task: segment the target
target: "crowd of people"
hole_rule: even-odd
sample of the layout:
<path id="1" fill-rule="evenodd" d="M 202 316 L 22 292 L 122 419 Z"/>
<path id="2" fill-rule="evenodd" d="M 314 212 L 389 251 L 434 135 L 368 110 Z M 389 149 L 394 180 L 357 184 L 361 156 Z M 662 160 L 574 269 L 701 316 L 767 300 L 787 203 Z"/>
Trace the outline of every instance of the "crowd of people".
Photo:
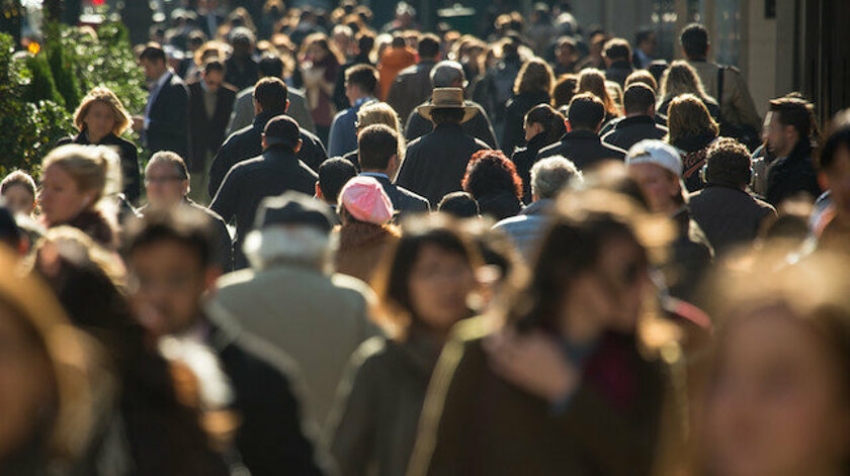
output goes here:
<path id="1" fill-rule="evenodd" d="M 0 185 L 0 475 L 431 475 L 572 474 L 605 475 L 797 475 L 850 473 L 850 298 L 850 110 L 820 128 L 810 101 L 796 91 L 769 101 L 762 121 L 739 70 L 709 61 L 710 38 L 704 25 L 690 24 L 679 34 L 683 60 L 656 59 L 654 33 L 640 30 L 633 42 L 580 26 L 565 2 L 535 5 L 528 22 L 517 12 L 503 12 L 483 39 L 442 27 L 434 32 L 420 32 L 413 7 L 400 2 L 390 23 L 375 26 L 371 9 L 350 0 L 327 12 L 270 0 L 254 14 L 241 7 L 226 13 L 216 0 L 199 0 L 151 30 L 151 41 L 135 49 L 151 93 L 144 111 L 128 112 L 112 90 L 96 86 L 82 100 L 73 120 L 80 133 L 59 141 L 36 170 L 13 170 Z"/>

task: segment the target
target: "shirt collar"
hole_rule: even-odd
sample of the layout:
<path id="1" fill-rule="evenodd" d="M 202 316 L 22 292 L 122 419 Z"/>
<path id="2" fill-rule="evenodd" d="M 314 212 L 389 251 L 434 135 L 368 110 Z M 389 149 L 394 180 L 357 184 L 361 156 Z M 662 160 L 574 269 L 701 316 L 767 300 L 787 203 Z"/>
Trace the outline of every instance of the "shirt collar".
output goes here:
<path id="1" fill-rule="evenodd" d="M 367 176 L 379 178 L 384 178 L 389 179 L 389 176 L 383 173 L 373 172 L 361 172 L 360 176 Z"/>

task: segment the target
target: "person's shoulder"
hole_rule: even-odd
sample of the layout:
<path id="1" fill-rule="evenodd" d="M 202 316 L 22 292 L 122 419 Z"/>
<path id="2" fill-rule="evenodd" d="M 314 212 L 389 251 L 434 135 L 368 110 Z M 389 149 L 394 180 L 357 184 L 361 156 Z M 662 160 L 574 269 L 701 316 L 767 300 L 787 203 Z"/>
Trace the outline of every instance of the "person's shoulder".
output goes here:
<path id="1" fill-rule="evenodd" d="M 244 269 L 225 274 L 218 278 L 216 285 L 216 299 L 225 296 L 241 286 L 251 283 L 255 276 L 255 271 L 251 268 L 246 268 Z"/>
<path id="2" fill-rule="evenodd" d="M 605 148 L 607 152 L 614 154 L 616 158 L 623 158 L 627 155 L 627 151 L 621 148 L 611 144 L 604 142 L 600 142 L 603 148 Z"/>
<path id="3" fill-rule="evenodd" d="M 237 88 L 233 85 L 228 83 L 223 83 L 220 88 L 221 94 L 227 97 L 231 97 L 235 98 L 239 92 Z"/>
<path id="4" fill-rule="evenodd" d="M 394 184 L 389 184 L 393 187 L 401 194 L 410 199 L 413 200 L 426 203 L 429 203 L 427 198 L 424 197 L 401 186 Z"/>
<path id="5" fill-rule="evenodd" d="M 254 88 L 253 86 L 250 86 L 244 89 L 243 89 L 237 93 L 236 97 L 237 101 L 243 100 L 243 98 L 248 97 L 252 97 Z M 291 89 L 290 89 L 288 94 L 292 94 Z"/>
<path id="6" fill-rule="evenodd" d="M 185 202 L 187 206 L 193 209 L 205 214 L 212 220 L 223 225 L 225 224 L 224 220 L 219 214 L 207 207 L 190 200 Z"/>
<path id="7" fill-rule="evenodd" d="M 377 336 L 364 341 L 355 351 L 351 357 L 351 363 L 358 368 L 358 374 L 377 372 L 391 356 L 388 356 L 390 346 L 390 341 L 385 337 L 381 336 Z"/>
<path id="8" fill-rule="evenodd" d="M 301 140 L 305 142 L 309 142 L 313 145 L 317 145 L 317 143 L 320 143 L 320 139 L 314 134 L 304 128 L 299 126 L 299 136 Z"/>
<path id="9" fill-rule="evenodd" d="M 511 217 L 505 218 L 499 221 L 493 225 L 492 229 L 509 230 L 521 225 L 529 220 L 529 216 L 527 215 L 520 214 Z"/>
<path id="10" fill-rule="evenodd" d="M 558 141 L 554 143 L 547 146 L 543 148 L 538 152 L 537 157 L 540 158 L 546 157 L 559 154 L 561 150 L 565 145 L 565 141 Z"/>
<path id="11" fill-rule="evenodd" d="M 423 139 L 430 136 L 433 132 L 433 131 L 417 138 L 412 141 L 408 142 L 407 147 L 407 155 L 418 150 L 421 146 Z M 407 157 L 404 158 L 407 159 Z"/>

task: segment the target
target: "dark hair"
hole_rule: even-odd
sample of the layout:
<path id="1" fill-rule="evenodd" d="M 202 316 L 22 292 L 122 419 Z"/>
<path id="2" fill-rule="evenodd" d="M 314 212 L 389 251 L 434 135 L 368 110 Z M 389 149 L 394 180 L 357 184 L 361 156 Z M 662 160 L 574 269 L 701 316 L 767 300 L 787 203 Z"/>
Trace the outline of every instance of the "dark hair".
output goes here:
<path id="1" fill-rule="evenodd" d="M 640 83 L 636 83 L 629 86 L 624 93 L 624 109 L 627 114 L 648 114 L 656 102 L 656 96 L 653 90 L 644 84 Z"/>
<path id="2" fill-rule="evenodd" d="M 413 270 L 425 246 L 435 246 L 446 252 L 458 255 L 465 259 L 471 268 L 477 267 L 481 260 L 466 238 L 459 230 L 454 220 L 443 215 L 434 215 L 429 217 L 419 217 L 416 221 L 406 221 L 401 238 L 388 250 L 376 272 L 374 282 L 379 301 L 379 313 L 384 323 L 393 328 L 394 339 L 405 340 L 411 325 L 418 322 L 410 296 L 410 281 Z"/>
<path id="3" fill-rule="evenodd" d="M 187 166 L 183 158 L 177 153 L 169 151 L 161 151 L 153 154 L 149 160 L 147 167 L 149 168 L 151 165 L 157 162 L 163 162 L 173 166 L 178 177 L 182 180 L 189 180 L 189 174 Z"/>
<path id="4" fill-rule="evenodd" d="M 603 55 L 611 60 L 629 60 L 632 55 L 632 51 L 631 47 L 627 41 L 621 38 L 613 38 L 604 44 Z"/>
<path id="5" fill-rule="evenodd" d="M 166 60 L 166 55 L 164 50 L 160 44 L 153 42 L 149 42 L 151 43 L 146 44 L 139 57 L 140 60 L 147 60 L 152 62 L 156 62 L 160 61 L 165 62 Z"/>
<path id="6" fill-rule="evenodd" d="M 575 95 L 578 83 L 578 76 L 573 74 L 564 74 L 558 78 L 553 89 L 552 98 L 552 105 L 554 108 L 558 108 L 568 105 L 574 96 Z"/>
<path id="7" fill-rule="evenodd" d="M 682 30 L 680 37 L 680 41 L 687 57 L 692 60 L 701 60 L 706 58 L 708 51 L 709 43 L 708 31 L 702 24 L 696 23 L 691 23 Z"/>
<path id="8" fill-rule="evenodd" d="M 402 48 L 406 47 L 406 41 L 404 37 L 400 34 L 395 34 L 392 38 L 391 43 L 391 47 L 394 48 Z"/>
<path id="9" fill-rule="evenodd" d="M 139 249 L 169 241 L 178 243 L 191 250 L 197 256 L 200 267 L 205 269 L 217 263 L 215 231 L 212 220 L 204 213 L 188 207 L 177 207 L 171 210 L 153 210 L 146 212 L 143 218 L 131 222 L 127 229 L 127 235 L 125 241 L 125 254 L 128 258 Z"/>
<path id="10" fill-rule="evenodd" d="M 324 197 L 325 201 L 336 203 L 342 189 L 349 180 L 357 176 L 357 171 L 353 164 L 347 159 L 340 157 L 334 157 L 323 162 L 318 169 L 318 183 Z"/>
<path id="11" fill-rule="evenodd" d="M 358 155 L 362 169 L 367 170 L 383 170 L 387 168 L 391 157 L 398 154 L 398 149 L 399 137 L 397 132 L 388 126 L 381 124 L 373 124 L 360 131 L 358 138 Z"/>
<path id="12" fill-rule="evenodd" d="M 376 68 L 367 64 L 359 64 L 348 68 L 345 72 L 345 81 L 351 85 L 357 85 L 361 91 L 370 95 L 374 93 L 377 87 L 379 74 Z"/>
<path id="13" fill-rule="evenodd" d="M 467 167 L 466 173 L 462 181 L 463 190 L 469 193 L 478 200 L 483 196 L 490 194 L 495 194 L 507 191 L 515 194 L 520 200 L 523 195 L 523 185 L 513 162 L 505 156 L 503 152 L 496 150 L 482 150 L 473 154 Z"/>
<path id="14" fill-rule="evenodd" d="M 466 192 L 456 191 L 445 195 L 440 201 L 437 207 L 438 211 L 460 219 L 471 218 L 480 216 L 480 209 L 478 203 L 472 195 Z"/>
<path id="15" fill-rule="evenodd" d="M 563 115 L 547 104 L 541 104 L 534 107 L 526 114 L 525 119 L 526 124 L 540 124 L 543 128 L 543 132 L 546 145 L 551 144 L 559 140 L 566 132 L 565 119 Z"/>
<path id="16" fill-rule="evenodd" d="M 834 162 L 837 152 L 842 147 L 850 151 L 850 110 L 845 110 L 837 114 L 832 123 L 830 134 L 820 152 L 817 163 L 820 170 L 826 170 L 830 168 Z"/>
<path id="17" fill-rule="evenodd" d="M 368 55 L 374 49 L 375 39 L 374 34 L 368 31 L 360 31 L 356 36 L 359 51 L 361 55 Z"/>
<path id="18" fill-rule="evenodd" d="M 605 107 L 601 99 L 590 93 L 582 93 L 573 97 L 570 103 L 568 114 L 568 119 L 573 129 L 577 129 L 596 130 L 603 121 L 605 117 Z"/>
<path id="19" fill-rule="evenodd" d="M 653 30 L 649 29 L 641 29 L 636 33 L 635 40 L 635 45 L 639 47 L 643 42 L 648 40 L 655 34 Z"/>
<path id="20" fill-rule="evenodd" d="M 816 129 L 813 107 L 808 101 L 800 98 L 787 96 L 769 101 L 769 111 L 774 113 L 777 117 L 777 120 L 784 126 L 791 126 L 795 128 L 799 134 L 801 141 L 808 141 L 813 133 Z"/>
<path id="21" fill-rule="evenodd" d="M 206 75 L 214 71 L 217 71 L 223 73 L 225 72 L 225 64 L 221 60 L 217 59 L 210 59 L 205 62 L 203 66 L 203 70 Z"/>
<path id="22" fill-rule="evenodd" d="M 518 95 L 522 93 L 537 92 L 541 92 L 550 96 L 554 81 L 554 76 L 551 66 L 540 58 L 533 58 L 525 63 L 520 69 L 516 78 L 513 88 L 513 92 Z"/>
<path id="23" fill-rule="evenodd" d="M 634 84 L 644 84 L 652 90 L 655 95 L 658 89 L 658 83 L 654 75 L 647 70 L 637 70 L 628 75 L 624 84 L 625 88 L 627 88 Z"/>
<path id="24" fill-rule="evenodd" d="M 655 80 L 656 84 L 659 84 L 664 74 L 669 67 L 669 63 L 663 59 L 658 60 L 653 60 L 650 64 L 647 70 L 653 77 Z M 656 86 L 656 91 L 658 89 Z"/>
<path id="25" fill-rule="evenodd" d="M 261 58 L 258 65 L 259 73 L 262 78 L 268 77 L 281 78 L 284 71 L 284 64 L 280 57 L 272 53 L 265 53 Z"/>
<path id="26" fill-rule="evenodd" d="M 288 96 L 288 89 L 285 83 L 278 77 L 264 77 L 256 83 L 253 93 L 253 98 L 260 106 L 263 112 L 269 112 L 277 115 L 285 113 Z"/>
<path id="27" fill-rule="evenodd" d="M 438 125 L 444 123 L 451 123 L 460 124 L 465 114 L 463 109 L 457 108 L 434 108 L 431 113 L 431 118 L 435 125 Z"/>
<path id="28" fill-rule="evenodd" d="M 718 138 L 708 149 L 706 154 L 705 179 L 706 183 L 738 187 L 749 185 L 751 178 L 751 162 L 749 150 L 733 138 Z"/>
<path id="29" fill-rule="evenodd" d="M 418 52 L 420 59 L 433 59 L 439 54 L 440 48 L 440 41 L 439 37 L 432 33 L 426 33 L 420 37 L 418 44 Z"/>

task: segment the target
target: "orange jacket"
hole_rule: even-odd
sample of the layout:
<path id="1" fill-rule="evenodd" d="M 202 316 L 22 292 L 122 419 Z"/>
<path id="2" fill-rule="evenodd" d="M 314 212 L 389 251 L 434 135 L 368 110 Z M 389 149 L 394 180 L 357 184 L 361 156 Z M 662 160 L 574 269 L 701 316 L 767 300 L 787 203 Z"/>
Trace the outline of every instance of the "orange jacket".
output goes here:
<path id="1" fill-rule="evenodd" d="M 407 46 L 403 48 L 398 48 L 388 47 L 382 55 L 377 68 L 380 74 L 378 97 L 382 100 L 385 100 L 391 85 L 397 74 L 406 67 L 416 64 L 418 60 L 418 55 L 416 51 L 410 47 Z"/>

